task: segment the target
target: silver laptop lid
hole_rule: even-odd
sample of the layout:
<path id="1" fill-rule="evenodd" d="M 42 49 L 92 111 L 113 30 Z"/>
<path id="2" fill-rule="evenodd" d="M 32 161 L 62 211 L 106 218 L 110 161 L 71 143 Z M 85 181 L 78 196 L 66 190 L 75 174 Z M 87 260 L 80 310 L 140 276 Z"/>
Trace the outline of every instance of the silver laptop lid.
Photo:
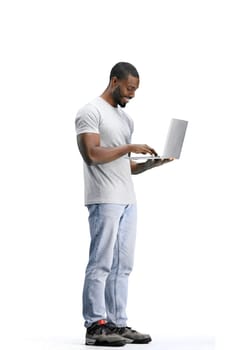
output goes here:
<path id="1" fill-rule="evenodd" d="M 162 158 L 172 158 L 179 159 L 180 157 L 181 152 L 185 136 L 188 123 L 188 121 L 179 119 L 171 119 L 170 125 L 169 128 Z"/>

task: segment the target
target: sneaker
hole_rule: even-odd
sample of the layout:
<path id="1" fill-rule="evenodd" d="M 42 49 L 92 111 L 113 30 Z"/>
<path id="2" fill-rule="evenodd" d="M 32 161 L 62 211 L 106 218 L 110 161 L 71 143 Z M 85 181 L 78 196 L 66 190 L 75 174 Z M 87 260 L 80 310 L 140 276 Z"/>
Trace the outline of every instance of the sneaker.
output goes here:
<path id="1" fill-rule="evenodd" d="M 116 325 L 112 324 L 111 328 L 114 333 L 119 335 L 125 338 L 126 339 L 131 340 L 131 343 L 138 344 L 144 344 L 148 343 L 152 340 L 150 336 L 150 335 L 141 333 L 136 331 L 129 327 L 117 327 Z"/>
<path id="2" fill-rule="evenodd" d="M 86 345 L 105 346 L 124 346 L 127 342 L 132 342 L 118 334 L 115 333 L 114 330 L 109 328 L 107 322 L 104 320 L 99 320 L 91 325 L 91 326 L 87 328 L 86 335 Z"/>

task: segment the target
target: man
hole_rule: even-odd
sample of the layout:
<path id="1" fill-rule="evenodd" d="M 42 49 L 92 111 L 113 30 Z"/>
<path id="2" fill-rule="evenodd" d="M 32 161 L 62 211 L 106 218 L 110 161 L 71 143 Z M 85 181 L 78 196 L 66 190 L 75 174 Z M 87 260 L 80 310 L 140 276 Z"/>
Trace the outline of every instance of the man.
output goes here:
<path id="1" fill-rule="evenodd" d="M 156 155 L 155 150 L 145 144 L 131 144 L 131 138 L 133 131 L 133 120 L 122 110 L 134 96 L 139 84 L 139 75 L 136 69 L 132 64 L 125 62 L 119 62 L 111 70 L 109 83 L 102 95 L 79 110 L 75 120 L 78 146 L 84 161 L 85 203 L 89 211 L 89 223 L 91 240 L 89 255 L 89 261 L 87 266 L 83 291 L 83 313 L 86 329 L 86 345 L 98 345 L 121 346 L 127 343 L 147 343 L 151 341 L 151 337 L 147 334 L 140 333 L 127 326 L 126 306 L 127 300 L 128 278 L 133 266 L 134 251 L 136 232 L 136 201 L 131 174 L 137 174 L 171 161 L 167 159 L 161 160 L 149 160 L 143 163 L 136 163 L 126 158 L 129 153 Z"/>

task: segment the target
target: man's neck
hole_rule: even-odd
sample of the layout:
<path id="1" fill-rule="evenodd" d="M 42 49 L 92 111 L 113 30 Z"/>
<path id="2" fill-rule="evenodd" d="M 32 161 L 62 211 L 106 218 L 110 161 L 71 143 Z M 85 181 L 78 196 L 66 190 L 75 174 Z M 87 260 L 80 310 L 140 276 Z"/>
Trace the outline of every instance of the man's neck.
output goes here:
<path id="1" fill-rule="evenodd" d="M 109 90 L 105 90 L 100 96 L 102 98 L 113 107 L 115 107 L 116 109 L 117 106 L 113 100 L 113 99 L 109 92 L 107 91 Z"/>

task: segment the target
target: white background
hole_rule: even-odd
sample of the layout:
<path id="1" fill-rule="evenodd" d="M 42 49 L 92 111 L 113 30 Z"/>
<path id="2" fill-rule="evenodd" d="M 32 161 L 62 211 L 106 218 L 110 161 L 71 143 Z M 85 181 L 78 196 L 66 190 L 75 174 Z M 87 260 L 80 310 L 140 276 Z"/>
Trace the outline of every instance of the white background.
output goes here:
<path id="1" fill-rule="evenodd" d="M 135 98 L 126 108 L 135 121 L 134 143 L 147 143 L 161 152 L 169 120 L 173 117 L 190 120 L 181 159 L 146 173 L 134 177 L 139 209 L 138 236 L 134 271 L 131 276 L 128 307 L 129 325 L 157 336 L 189 336 L 196 337 L 215 336 L 223 341 L 232 331 L 232 228 L 232 139 L 233 49 L 232 45 L 233 15 L 231 1 L 183 0 L 138 1 L 134 0 L 32 1 L 1 1 L 0 10 L 1 56 L 1 104 L 0 141 L 1 163 L 1 240 L 0 244 L 1 292 L 0 331 L 8 338 L 65 336 L 82 338 L 84 334 L 81 306 L 82 285 L 88 253 L 89 238 L 86 209 L 83 205 L 83 186 L 82 161 L 77 149 L 74 126 L 75 113 L 85 103 L 102 93 L 107 86 L 110 69 L 117 61 L 128 61 L 134 64 L 140 73 L 141 83 Z"/>

